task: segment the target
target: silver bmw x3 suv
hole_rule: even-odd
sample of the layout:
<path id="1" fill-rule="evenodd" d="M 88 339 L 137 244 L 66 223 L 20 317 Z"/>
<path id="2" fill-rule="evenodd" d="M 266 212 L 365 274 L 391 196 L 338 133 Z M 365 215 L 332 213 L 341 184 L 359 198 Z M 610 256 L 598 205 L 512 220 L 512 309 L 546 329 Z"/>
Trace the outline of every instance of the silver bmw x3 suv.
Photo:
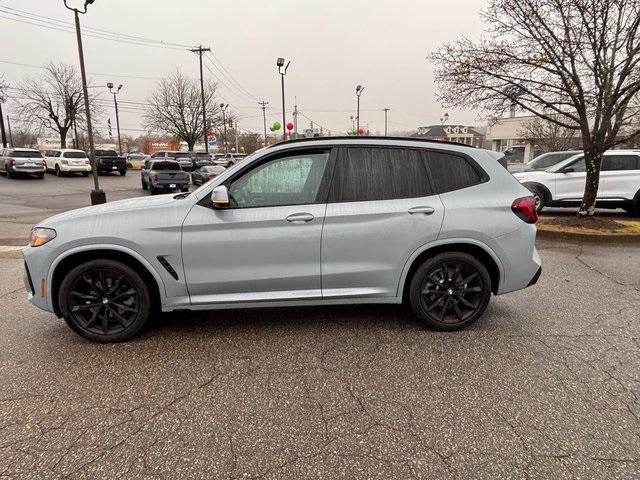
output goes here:
<path id="1" fill-rule="evenodd" d="M 532 196 L 499 162 L 497 153 L 461 145 L 408 139 L 353 137 L 288 141 L 263 149 L 191 193 L 135 198 L 66 212 L 43 221 L 32 230 L 30 245 L 25 250 L 25 282 L 32 304 L 63 318 L 76 333 L 95 341 L 110 342 L 132 338 L 157 311 L 370 303 L 409 304 L 417 318 L 433 329 L 454 330 L 468 326 L 482 315 L 492 294 L 504 294 L 535 284 L 542 269 L 535 244 L 537 214 Z"/>

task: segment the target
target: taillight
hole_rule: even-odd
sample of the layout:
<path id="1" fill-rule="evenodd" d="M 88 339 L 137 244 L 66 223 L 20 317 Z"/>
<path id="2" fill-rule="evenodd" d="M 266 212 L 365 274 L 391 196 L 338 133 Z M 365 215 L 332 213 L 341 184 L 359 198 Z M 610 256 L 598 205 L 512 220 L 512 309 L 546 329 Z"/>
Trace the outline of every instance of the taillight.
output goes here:
<path id="1" fill-rule="evenodd" d="M 152 174 L 151 177 L 152 181 L 157 181 L 158 177 L 157 174 Z"/>
<path id="2" fill-rule="evenodd" d="M 215 175 L 209 175 L 209 180 L 211 180 L 215 179 L 217 175 L 213 174 Z"/>
<path id="3" fill-rule="evenodd" d="M 64 159 L 59 162 L 64 165 L 68 165 L 69 164 L 68 160 L 64 160 Z"/>
<path id="4" fill-rule="evenodd" d="M 9 158 L 8 160 L 10 165 L 14 166 L 16 164 L 16 160 L 13 158 Z"/>
<path id="5" fill-rule="evenodd" d="M 528 197 L 517 198 L 512 204 L 511 208 L 514 213 L 525 222 L 533 224 L 537 222 L 538 218 L 538 213 L 537 215 L 535 200 L 533 196 L 526 196 Z"/>

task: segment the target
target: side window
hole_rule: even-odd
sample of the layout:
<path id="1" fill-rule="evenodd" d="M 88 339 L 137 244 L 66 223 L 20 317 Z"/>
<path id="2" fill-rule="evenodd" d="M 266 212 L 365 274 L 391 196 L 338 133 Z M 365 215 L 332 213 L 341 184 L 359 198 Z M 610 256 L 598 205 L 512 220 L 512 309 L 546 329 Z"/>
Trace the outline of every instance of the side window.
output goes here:
<path id="1" fill-rule="evenodd" d="M 429 165 L 438 193 L 443 193 L 469 187 L 481 183 L 482 179 L 481 175 L 476 170 L 465 158 L 451 153 L 441 152 L 429 151 Z"/>
<path id="2" fill-rule="evenodd" d="M 604 171 L 610 171 L 633 170 L 639 169 L 638 162 L 638 156 L 634 155 L 605 155 L 603 158 L 601 170 Z"/>
<path id="3" fill-rule="evenodd" d="M 246 173 L 232 183 L 229 189 L 229 193 L 232 207 L 243 208 L 315 203 L 319 188 L 329 159 L 330 151 L 308 151 L 291 154 L 268 161 L 260 165 Z"/>
<path id="4" fill-rule="evenodd" d="M 567 168 L 572 168 L 574 172 L 578 173 L 582 173 L 586 172 L 586 166 L 585 159 L 586 158 L 582 157 L 581 158 L 575 161 L 566 167 Z"/>
<path id="5" fill-rule="evenodd" d="M 422 155 L 418 150 L 398 148 L 358 147 L 341 148 L 341 150 L 336 162 L 336 168 L 333 178 L 329 202 L 340 202 L 369 201 L 409 198 L 418 198 L 431 195 L 432 191 Z"/>

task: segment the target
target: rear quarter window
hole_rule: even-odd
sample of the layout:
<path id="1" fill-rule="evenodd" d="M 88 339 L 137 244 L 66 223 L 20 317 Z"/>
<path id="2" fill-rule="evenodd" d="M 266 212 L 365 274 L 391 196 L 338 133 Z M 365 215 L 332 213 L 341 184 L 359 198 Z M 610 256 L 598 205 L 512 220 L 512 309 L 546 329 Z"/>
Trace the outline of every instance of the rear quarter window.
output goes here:
<path id="1" fill-rule="evenodd" d="M 456 154 L 444 152 L 428 151 L 428 164 L 436 189 L 437 193 L 444 193 L 469 187 L 482 183 L 487 176 L 479 170 L 480 166 L 474 166 L 469 160 L 462 156 Z"/>

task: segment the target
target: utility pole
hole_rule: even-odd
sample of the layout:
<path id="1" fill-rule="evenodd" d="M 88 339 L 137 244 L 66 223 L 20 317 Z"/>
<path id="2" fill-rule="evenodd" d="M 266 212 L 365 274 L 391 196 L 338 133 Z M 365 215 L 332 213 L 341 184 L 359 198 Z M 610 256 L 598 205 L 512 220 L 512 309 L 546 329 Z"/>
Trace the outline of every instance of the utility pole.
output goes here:
<path id="1" fill-rule="evenodd" d="M 391 109 L 387 108 L 385 108 L 383 109 L 384 113 L 385 121 L 384 135 L 387 136 L 387 117 L 388 111 Z"/>
<path id="2" fill-rule="evenodd" d="M 12 133 L 10 119 L 9 115 L 7 115 L 7 121 L 9 137 L 9 144 L 12 146 L 10 147 L 15 147 L 12 136 Z"/>
<path id="3" fill-rule="evenodd" d="M 294 110 L 293 114 L 294 118 L 294 128 L 295 138 L 299 137 L 298 136 L 298 126 L 297 121 L 298 113 L 297 100 L 297 96 L 294 96 Z"/>
<path id="4" fill-rule="evenodd" d="M 95 150 L 92 127 L 89 101 L 86 74 L 79 17 L 79 13 L 86 14 L 88 5 L 94 3 L 95 0 L 85 0 L 84 11 L 80 12 L 77 8 L 68 7 L 67 0 L 64 0 L 64 4 L 67 9 L 74 11 L 75 17 L 75 25 L 80 63 L 81 76 L 82 80 L 86 119 L 87 125 L 87 134 L 89 139 L 90 153 L 90 160 L 92 167 L 92 174 L 95 188 L 91 191 L 90 196 L 92 205 L 106 203 L 106 195 L 104 191 L 99 189 L 99 185 L 95 155 Z"/>
<path id="5" fill-rule="evenodd" d="M 267 146 L 267 138 L 266 117 L 266 107 L 269 103 L 270 102 L 263 101 L 262 102 L 258 102 L 262 109 L 263 113 L 264 136 L 264 146 Z"/>
<path id="6" fill-rule="evenodd" d="M 224 149 L 225 155 L 227 152 L 227 137 L 226 128 L 227 130 L 226 121 L 226 111 L 229 105 L 229 104 L 220 103 L 220 107 L 223 115 L 223 125 L 224 135 L 223 139 L 224 145 Z"/>
<path id="7" fill-rule="evenodd" d="M 123 86 L 121 83 L 116 91 L 112 91 L 114 84 L 110 81 L 107 85 L 109 90 L 113 95 L 114 99 L 116 118 L 117 130 L 118 138 L 119 154 L 121 157 L 123 153 L 122 151 L 122 147 L 120 130 L 119 121 L 119 114 L 118 109 L 117 96 L 122 88 Z"/>
<path id="8" fill-rule="evenodd" d="M 201 85 L 201 97 L 202 105 L 203 123 L 203 127 L 205 150 L 208 154 L 209 151 L 208 144 L 206 110 L 203 75 L 203 62 L 202 57 L 205 52 L 210 52 L 212 49 L 204 47 L 203 48 L 201 44 L 199 47 L 194 49 L 190 49 L 190 51 L 199 54 L 200 81 Z M 226 142 L 226 136 L 225 139 Z"/>
<path id="9" fill-rule="evenodd" d="M 239 153 L 239 137 L 238 122 L 236 119 L 235 126 L 235 149 L 236 153 Z"/>

